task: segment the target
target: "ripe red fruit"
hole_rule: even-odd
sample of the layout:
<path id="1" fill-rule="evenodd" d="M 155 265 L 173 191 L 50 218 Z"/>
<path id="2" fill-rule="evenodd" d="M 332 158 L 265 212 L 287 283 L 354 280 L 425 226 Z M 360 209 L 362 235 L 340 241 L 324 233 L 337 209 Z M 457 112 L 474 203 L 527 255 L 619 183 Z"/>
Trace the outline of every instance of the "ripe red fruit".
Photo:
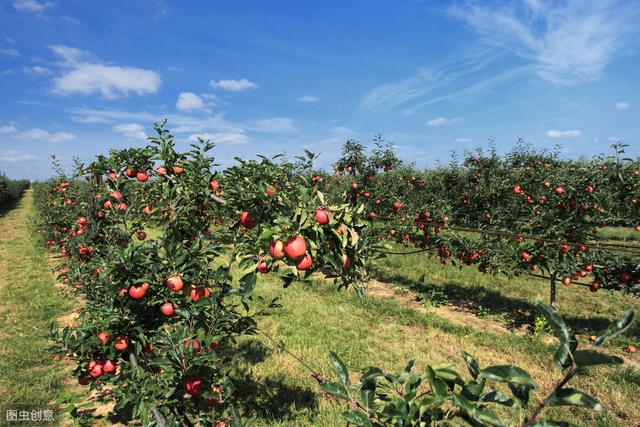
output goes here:
<path id="1" fill-rule="evenodd" d="M 376 217 L 376 213 L 372 211 L 372 212 L 369 213 L 369 217 L 372 219 L 374 219 Z"/>
<path id="2" fill-rule="evenodd" d="M 78 383 L 81 385 L 87 385 L 89 383 L 89 379 L 85 376 L 82 376 L 78 377 Z"/>
<path id="3" fill-rule="evenodd" d="M 381 200 L 380 199 L 376 199 L 375 202 L 376 205 L 380 205 L 381 204 Z"/>
<path id="4" fill-rule="evenodd" d="M 102 367 L 102 371 L 107 374 L 109 374 L 115 372 L 116 368 L 115 364 L 110 360 L 107 360 L 103 362 Z"/>
<path id="5" fill-rule="evenodd" d="M 174 314 L 174 307 L 172 303 L 168 302 L 162 305 L 160 309 L 163 314 L 167 316 L 170 316 Z"/>
<path id="6" fill-rule="evenodd" d="M 369 198 L 370 197 L 370 193 L 369 192 L 366 192 L 362 195 L 366 198 Z"/>
<path id="7" fill-rule="evenodd" d="M 193 288 L 190 293 L 193 302 L 197 301 L 201 298 L 207 298 L 211 296 L 210 292 L 207 288 L 201 287 L 197 288 Z"/>
<path id="8" fill-rule="evenodd" d="M 357 190 L 359 187 L 360 186 L 356 183 L 354 181 L 351 185 L 351 187 L 353 190 Z"/>
<path id="9" fill-rule="evenodd" d="M 307 249 L 305 241 L 302 236 L 293 236 L 285 243 L 284 248 L 285 253 L 288 258 L 292 260 L 295 260 L 305 255 Z"/>
<path id="10" fill-rule="evenodd" d="M 209 185 L 210 189 L 215 192 L 217 192 L 219 189 L 219 184 L 217 180 L 212 180 Z"/>
<path id="11" fill-rule="evenodd" d="M 259 260 L 256 265 L 256 269 L 261 273 L 266 273 L 269 271 L 267 262 L 264 260 Z"/>
<path id="12" fill-rule="evenodd" d="M 321 209 L 317 209 L 315 213 L 315 218 L 318 223 L 322 225 L 329 223 L 329 213 L 325 210 Z"/>
<path id="13" fill-rule="evenodd" d="M 92 362 L 93 363 L 89 365 L 88 371 L 90 376 L 95 379 L 102 375 L 103 372 L 102 365 Z"/>
<path id="14" fill-rule="evenodd" d="M 104 331 L 102 331 L 97 334 L 98 339 L 104 343 L 106 343 L 109 341 L 109 337 L 107 333 Z"/>
<path id="15" fill-rule="evenodd" d="M 179 166 L 174 166 L 173 169 L 172 168 L 174 174 L 179 175 L 184 172 L 185 169 L 183 167 Z"/>
<path id="16" fill-rule="evenodd" d="M 129 168 L 125 169 L 125 175 L 130 178 L 132 178 L 137 175 L 137 170 L 134 168 Z"/>
<path id="17" fill-rule="evenodd" d="M 632 276 L 628 273 L 624 272 L 618 275 L 619 280 L 623 282 L 627 282 L 631 280 Z"/>
<path id="18" fill-rule="evenodd" d="M 126 295 L 127 291 L 127 289 L 125 288 L 123 288 L 118 292 L 118 296 L 123 297 Z"/>
<path id="19" fill-rule="evenodd" d="M 115 172 L 109 172 L 108 175 L 109 179 L 113 181 L 116 181 L 118 176 Z"/>
<path id="20" fill-rule="evenodd" d="M 566 277 L 562 279 L 561 282 L 563 285 L 567 286 L 571 283 L 571 279 L 568 277 Z"/>
<path id="21" fill-rule="evenodd" d="M 83 226 L 85 226 L 88 222 L 87 218 L 83 216 L 79 217 L 77 221 L 76 221 L 78 225 Z"/>
<path id="22" fill-rule="evenodd" d="M 396 210 L 400 210 L 402 207 L 403 206 L 401 202 L 396 201 L 393 205 L 393 208 Z"/>
<path id="23" fill-rule="evenodd" d="M 565 190 L 563 188 L 559 187 L 557 187 L 556 189 L 555 187 L 554 193 L 557 195 L 561 195 L 565 193 Z"/>
<path id="24" fill-rule="evenodd" d="M 166 283 L 168 288 L 173 291 L 179 291 L 183 288 L 184 284 L 184 282 L 180 276 L 179 275 L 175 275 L 166 279 Z"/>
<path id="25" fill-rule="evenodd" d="M 185 385 L 185 392 L 193 396 L 200 394 L 202 390 L 201 381 L 201 380 L 197 378 L 191 377 L 186 380 Z"/>
<path id="26" fill-rule="evenodd" d="M 157 169 L 158 176 L 159 175 L 164 175 L 168 172 L 167 171 L 166 167 L 162 166 L 158 166 Z"/>
<path id="27" fill-rule="evenodd" d="M 143 231 L 139 231 L 135 233 L 137 234 L 136 235 L 138 240 L 145 240 L 147 236 L 147 234 Z"/>
<path id="28" fill-rule="evenodd" d="M 567 245 L 563 245 L 560 247 L 560 251 L 563 253 L 568 253 L 569 251 L 569 247 Z"/>
<path id="29" fill-rule="evenodd" d="M 521 187 L 517 184 L 513 186 L 513 192 L 516 194 L 520 194 L 521 192 Z"/>
<path id="30" fill-rule="evenodd" d="M 626 352 L 631 353 L 636 353 L 637 350 L 635 346 L 629 345 L 628 347 L 627 345 Z"/>
<path id="31" fill-rule="evenodd" d="M 137 180 L 140 182 L 145 182 L 147 181 L 149 177 L 147 172 L 145 171 L 141 171 L 143 172 L 138 172 L 136 176 L 137 176 Z"/>
<path id="32" fill-rule="evenodd" d="M 267 187 L 265 191 L 265 195 L 269 196 L 270 197 L 274 195 L 275 194 L 275 190 L 269 187 Z"/>
<path id="33" fill-rule="evenodd" d="M 196 339 L 187 339 L 185 342 L 185 348 L 187 349 L 190 347 L 192 347 L 194 351 L 198 352 L 200 350 L 200 346 L 198 340 Z"/>
<path id="34" fill-rule="evenodd" d="M 596 292 L 600 289 L 601 285 L 600 282 L 595 281 L 590 285 L 589 290 L 592 292 Z"/>
<path id="35" fill-rule="evenodd" d="M 269 247 L 269 252 L 272 258 L 279 260 L 285 257 L 284 247 L 284 243 L 280 240 L 276 240 L 272 242 L 271 243 Z M 305 250 L 306 252 L 306 247 Z"/>
<path id="36" fill-rule="evenodd" d="M 585 191 L 589 193 L 592 193 L 594 190 L 592 186 L 588 185 L 587 184 L 584 188 Z"/>
<path id="37" fill-rule="evenodd" d="M 521 255 L 524 262 L 528 262 L 530 257 L 530 254 L 527 252 L 522 252 L 522 254 Z"/>
<path id="38" fill-rule="evenodd" d="M 146 292 L 146 288 L 143 286 L 131 286 L 129 289 L 129 294 L 131 298 L 135 299 L 139 299 L 143 298 Z"/>
<path id="39" fill-rule="evenodd" d="M 302 271 L 307 270 L 312 266 L 313 262 L 312 256 L 308 254 L 301 258 L 297 261 L 296 262 L 296 267 L 297 269 Z"/>
<path id="40" fill-rule="evenodd" d="M 635 227 L 635 231 L 640 232 L 640 225 L 639 225 Z"/>
<path id="41" fill-rule="evenodd" d="M 110 209 L 112 206 L 112 202 L 108 200 L 103 203 L 103 208 L 106 209 Z"/>
<path id="42" fill-rule="evenodd" d="M 341 263 L 342 261 L 342 266 L 343 268 L 347 268 L 349 267 L 351 262 L 350 257 L 346 254 L 344 254 L 343 253 Z"/>
<path id="43" fill-rule="evenodd" d="M 114 346 L 117 350 L 122 351 L 127 349 L 129 345 L 129 341 L 128 338 L 118 337 L 114 342 Z"/>
<path id="44" fill-rule="evenodd" d="M 249 229 L 253 228 L 256 224 L 250 213 L 245 211 L 241 213 L 240 217 L 240 221 L 242 225 L 243 226 L 248 229 Z"/>
<path id="45" fill-rule="evenodd" d="M 152 212 L 151 208 L 148 205 L 143 208 L 143 213 L 146 215 L 150 215 Z"/>

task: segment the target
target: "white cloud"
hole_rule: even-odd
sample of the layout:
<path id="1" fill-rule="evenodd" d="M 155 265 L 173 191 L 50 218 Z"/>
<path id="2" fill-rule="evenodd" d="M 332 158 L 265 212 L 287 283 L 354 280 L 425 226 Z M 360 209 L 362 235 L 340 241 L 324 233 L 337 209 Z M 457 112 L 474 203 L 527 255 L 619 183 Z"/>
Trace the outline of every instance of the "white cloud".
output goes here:
<path id="1" fill-rule="evenodd" d="M 130 123 L 126 124 L 120 124 L 113 127 L 113 130 L 131 139 L 146 140 L 147 137 L 144 131 L 144 127 L 136 123 Z"/>
<path id="2" fill-rule="evenodd" d="M 457 143 L 465 144 L 473 142 L 472 141 L 472 139 L 464 137 L 460 138 L 456 138 L 455 141 Z"/>
<path id="3" fill-rule="evenodd" d="M 625 109 L 629 107 L 629 106 L 628 102 L 622 101 L 615 103 L 615 108 L 618 109 Z"/>
<path id="4" fill-rule="evenodd" d="M 41 12 L 48 8 L 52 7 L 56 4 L 52 1 L 42 0 L 13 0 L 12 3 L 13 7 L 18 10 L 30 12 Z"/>
<path id="5" fill-rule="evenodd" d="M 276 117 L 275 118 L 271 118 L 256 120 L 249 122 L 246 126 L 248 129 L 261 132 L 292 132 L 297 131 L 290 118 Z"/>
<path id="6" fill-rule="evenodd" d="M 602 0 L 595 2 L 576 0 L 561 1 L 529 0 L 516 6 L 512 3 L 498 2 L 496 7 L 484 6 L 468 3 L 468 7 L 451 7 L 450 14 L 466 22 L 481 38 L 484 43 L 504 51 L 509 51 L 522 58 L 535 64 L 538 74 L 543 78 L 554 83 L 567 84 L 594 80 L 600 77 L 605 67 L 617 58 L 629 42 L 633 42 L 637 32 L 636 23 L 640 13 L 639 3 L 614 0 Z"/>
<path id="7" fill-rule="evenodd" d="M 18 57 L 20 54 L 18 50 L 14 48 L 8 47 L 0 47 L 0 55 L 3 55 L 13 57 Z"/>
<path id="8" fill-rule="evenodd" d="M 62 76 L 55 78 L 53 82 L 53 92 L 62 95 L 81 94 L 88 95 L 99 92 L 104 98 L 112 99 L 132 93 L 139 95 L 150 93 L 157 93 L 161 83 L 161 76 L 156 71 L 133 67 L 127 67 L 88 62 L 83 62 L 89 55 L 82 50 L 62 45 L 50 46 L 55 54 L 63 59 L 62 66 L 71 69 L 64 72 Z"/>
<path id="9" fill-rule="evenodd" d="M 254 89 L 259 88 L 257 84 L 246 79 L 234 80 L 210 80 L 209 84 L 211 88 L 224 90 L 231 91 L 240 91 L 248 89 Z"/>
<path id="10" fill-rule="evenodd" d="M 181 92 L 176 103 L 176 108 L 182 111 L 186 111 L 198 109 L 201 109 L 205 107 L 204 103 L 201 97 L 191 92 Z"/>
<path id="11" fill-rule="evenodd" d="M 200 138 L 204 140 L 209 140 L 214 143 L 240 144 L 249 142 L 249 137 L 243 132 L 232 132 L 228 133 L 215 133 L 213 134 L 209 133 L 193 134 L 188 137 L 188 141 L 196 141 Z"/>
<path id="12" fill-rule="evenodd" d="M 24 65 L 23 70 L 25 74 L 34 76 L 45 75 L 51 73 L 51 70 L 45 67 L 40 66 L 36 66 L 30 67 L 25 66 Z"/>
<path id="13" fill-rule="evenodd" d="M 319 98 L 317 96 L 309 95 L 304 95 L 299 98 L 299 101 L 305 103 L 314 103 L 318 102 Z"/>
<path id="14" fill-rule="evenodd" d="M 45 141 L 47 140 L 54 143 L 66 141 L 70 140 L 75 139 L 75 135 L 71 133 L 67 132 L 63 132 L 51 133 L 42 129 L 38 128 L 34 128 L 19 132 L 18 133 L 16 128 L 10 127 L 10 133 L 15 134 L 17 138 L 22 140 Z"/>
<path id="15" fill-rule="evenodd" d="M 11 134 L 17 132 L 17 129 L 13 126 L 3 126 L 1 127 L 0 128 L 0 134 Z"/>
<path id="16" fill-rule="evenodd" d="M 578 137 L 582 135 L 581 131 L 576 129 L 572 130 L 568 130 L 564 131 L 552 130 L 547 131 L 546 135 L 551 138 L 569 138 Z"/>
<path id="17" fill-rule="evenodd" d="M 427 126 L 435 127 L 440 126 L 448 125 L 454 123 L 459 122 L 463 119 L 459 118 L 451 118 L 440 117 L 432 119 L 431 119 L 427 121 Z"/>
<path id="18" fill-rule="evenodd" d="M 0 150 L 0 161 L 11 163 L 21 162 L 34 160 L 36 157 L 29 153 L 21 151 L 9 150 Z"/>

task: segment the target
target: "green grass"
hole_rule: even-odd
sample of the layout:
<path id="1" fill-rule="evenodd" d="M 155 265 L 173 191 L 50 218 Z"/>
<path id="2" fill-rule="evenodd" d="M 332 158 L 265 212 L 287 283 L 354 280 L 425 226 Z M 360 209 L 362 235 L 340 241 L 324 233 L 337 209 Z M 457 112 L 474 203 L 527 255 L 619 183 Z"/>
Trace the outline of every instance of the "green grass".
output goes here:
<path id="1" fill-rule="evenodd" d="M 50 324 L 68 309 L 69 305 L 54 285 L 46 253 L 36 241 L 28 216 L 33 212 L 32 191 L 28 190 L 17 206 L 0 215 L 0 406 L 18 404 L 42 405 L 54 402 L 64 389 L 64 380 L 68 374 L 59 368 L 60 362 L 52 361 L 52 354 L 48 349 L 49 343 L 46 338 L 48 334 Z"/>
<path id="2" fill-rule="evenodd" d="M 334 375 L 326 354 L 330 349 L 339 354 L 350 368 L 356 371 L 373 364 L 389 371 L 400 371 L 408 359 L 415 358 L 417 370 L 423 370 L 426 364 L 451 363 L 462 373 L 466 372 L 460 354 L 463 349 L 477 357 L 481 365 L 514 363 L 530 371 L 544 392 L 552 388 L 559 375 L 552 367 L 553 340 L 546 337 L 542 339 L 510 333 L 497 335 L 454 324 L 434 314 L 421 313 L 389 299 L 367 297 L 363 305 L 352 291 L 337 291 L 327 283 L 317 282 L 312 286 L 296 283 L 287 289 L 265 279 L 258 287 L 259 294 L 269 298 L 280 296 L 282 307 L 260 321 L 259 327 L 272 337 L 283 342 L 288 350 L 301 357 L 317 371 L 330 378 Z M 290 356 L 276 347 L 267 339 L 259 336 L 241 338 L 236 351 L 238 395 L 242 397 L 242 409 L 257 416 L 259 425 L 292 426 L 345 425 L 340 416 L 345 406 L 325 399 L 320 393 L 309 372 Z M 585 426 L 627 425 L 639 422 L 640 404 L 633 398 L 640 390 L 637 371 L 628 369 L 604 368 L 590 371 L 592 376 L 580 375 L 573 385 L 593 394 L 611 409 L 611 415 L 601 416 L 588 411 L 557 409 L 550 413 Z M 410 264 L 416 271 L 416 262 L 402 259 L 395 262 Z M 414 274 L 395 266 L 394 271 L 405 271 L 405 277 Z M 529 298 L 521 294 L 523 304 Z"/>
<path id="3" fill-rule="evenodd" d="M 633 246 L 640 246 L 640 232 L 637 232 L 634 228 L 618 227 L 605 227 L 598 230 L 598 234 L 597 236 L 599 241 L 610 242 L 624 242 Z"/>

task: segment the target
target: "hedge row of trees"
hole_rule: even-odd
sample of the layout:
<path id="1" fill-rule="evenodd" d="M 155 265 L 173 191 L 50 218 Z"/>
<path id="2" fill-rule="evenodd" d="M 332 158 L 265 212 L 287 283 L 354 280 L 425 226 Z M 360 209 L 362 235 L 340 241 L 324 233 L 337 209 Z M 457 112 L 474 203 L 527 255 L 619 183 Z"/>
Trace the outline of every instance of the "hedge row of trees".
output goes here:
<path id="1" fill-rule="evenodd" d="M 27 180 L 12 180 L 8 178 L 0 172 L 0 207 L 7 205 L 19 199 L 25 190 L 29 188 L 30 182 Z"/>

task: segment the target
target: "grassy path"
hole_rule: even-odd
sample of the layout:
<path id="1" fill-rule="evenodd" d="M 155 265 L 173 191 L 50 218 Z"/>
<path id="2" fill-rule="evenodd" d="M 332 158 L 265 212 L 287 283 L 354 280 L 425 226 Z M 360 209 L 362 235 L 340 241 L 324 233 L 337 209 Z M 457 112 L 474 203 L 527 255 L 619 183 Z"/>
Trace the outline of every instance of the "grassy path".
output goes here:
<path id="1" fill-rule="evenodd" d="M 50 324 L 68 309 L 68 304 L 54 284 L 49 265 L 46 252 L 36 243 L 29 216 L 34 212 L 32 190 L 28 190 L 18 204 L 12 209 L 0 213 L 0 405 L 24 404 L 41 405 L 54 402 L 64 388 L 64 382 L 67 372 L 59 368 L 59 362 L 53 361 L 52 356 L 48 349 L 49 343 L 47 339 Z"/>

